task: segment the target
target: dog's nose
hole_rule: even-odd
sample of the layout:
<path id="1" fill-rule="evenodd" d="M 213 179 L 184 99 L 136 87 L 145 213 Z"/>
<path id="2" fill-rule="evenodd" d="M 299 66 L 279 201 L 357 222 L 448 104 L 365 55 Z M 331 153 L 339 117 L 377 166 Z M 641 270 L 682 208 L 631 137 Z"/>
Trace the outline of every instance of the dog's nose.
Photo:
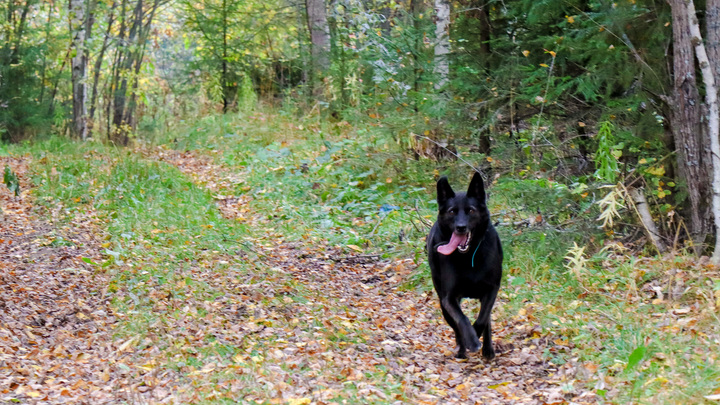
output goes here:
<path id="1" fill-rule="evenodd" d="M 463 234 L 467 232 L 467 226 L 456 226 L 456 232 Z"/>

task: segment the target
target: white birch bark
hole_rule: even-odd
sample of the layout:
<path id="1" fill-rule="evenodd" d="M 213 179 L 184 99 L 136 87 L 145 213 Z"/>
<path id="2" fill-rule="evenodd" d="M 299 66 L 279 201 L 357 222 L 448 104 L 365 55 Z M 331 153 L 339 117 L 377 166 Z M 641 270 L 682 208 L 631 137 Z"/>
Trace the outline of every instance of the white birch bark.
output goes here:
<path id="1" fill-rule="evenodd" d="M 441 89 L 447 84 L 449 75 L 449 63 L 448 56 L 450 52 L 450 39 L 449 35 L 450 19 L 450 5 L 448 0 L 435 0 L 436 16 L 436 43 L 434 51 L 434 73 L 438 76 L 438 80 L 435 86 L 436 89 Z"/>
<path id="2" fill-rule="evenodd" d="M 73 131 L 76 136 L 83 140 L 87 139 L 87 105 L 86 101 L 87 97 L 87 55 L 85 51 L 86 23 L 85 25 L 85 0 L 70 0 L 70 31 L 73 39 L 72 43 L 73 55 L 71 62 L 72 71 L 71 75 L 73 98 Z"/>
<path id="3" fill-rule="evenodd" d="M 702 38 L 693 0 L 687 0 L 687 9 L 691 39 L 702 75 L 706 90 L 705 100 L 708 108 L 708 132 L 710 139 L 712 175 L 711 190 L 711 209 L 715 226 L 715 246 L 712 258 L 715 263 L 720 262 L 720 113 L 718 105 L 718 94 L 713 67 L 710 63 Z"/>

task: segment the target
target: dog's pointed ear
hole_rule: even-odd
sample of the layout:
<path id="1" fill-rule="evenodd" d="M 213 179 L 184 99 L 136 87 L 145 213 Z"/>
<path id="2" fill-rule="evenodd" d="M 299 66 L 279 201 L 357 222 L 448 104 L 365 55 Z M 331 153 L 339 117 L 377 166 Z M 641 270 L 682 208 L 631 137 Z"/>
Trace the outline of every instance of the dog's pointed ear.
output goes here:
<path id="1" fill-rule="evenodd" d="M 443 205 L 448 199 L 455 197 L 455 194 L 448 182 L 447 177 L 443 176 L 437 181 L 437 200 L 439 205 Z"/>
<path id="2" fill-rule="evenodd" d="M 486 195 L 485 191 L 484 184 L 481 174 L 477 172 L 475 172 L 468 189 L 467 196 L 480 200 L 483 205 L 486 201 Z"/>

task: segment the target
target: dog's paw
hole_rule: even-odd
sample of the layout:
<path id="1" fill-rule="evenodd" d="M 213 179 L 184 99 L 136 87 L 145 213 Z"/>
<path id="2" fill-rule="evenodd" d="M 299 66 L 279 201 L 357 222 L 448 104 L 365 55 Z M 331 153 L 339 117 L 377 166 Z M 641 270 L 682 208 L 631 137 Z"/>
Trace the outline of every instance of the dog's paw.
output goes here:
<path id="1" fill-rule="evenodd" d="M 455 355 L 454 357 L 457 359 L 467 359 L 467 357 L 465 349 L 460 349 Z"/>
<path id="2" fill-rule="evenodd" d="M 483 347 L 482 354 L 483 358 L 488 361 L 489 361 L 494 359 L 496 355 L 494 350 L 489 345 L 489 349 L 488 347 L 487 351 L 485 347 Z"/>
<path id="3" fill-rule="evenodd" d="M 466 347 L 468 351 L 472 353 L 476 352 L 480 349 L 481 345 L 480 346 L 479 340 L 475 339 L 474 341 L 471 341 L 466 344 Z"/>

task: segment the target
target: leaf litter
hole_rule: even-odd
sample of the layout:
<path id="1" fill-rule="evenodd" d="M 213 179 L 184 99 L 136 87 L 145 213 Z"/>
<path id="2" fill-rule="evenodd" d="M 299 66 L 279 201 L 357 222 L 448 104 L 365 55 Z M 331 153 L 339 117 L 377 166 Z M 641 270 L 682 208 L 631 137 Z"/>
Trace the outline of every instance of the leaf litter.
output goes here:
<path id="1" fill-rule="evenodd" d="M 32 204 L 28 174 L 29 158 L 0 157 L 0 166 L 7 165 L 17 176 L 22 192 L 18 197 L 4 187 L 0 188 L 0 202 L 2 209 L 0 216 L 0 403 L 50 403 L 95 404 L 133 402 L 133 376 L 126 370 L 130 368 L 132 348 L 113 340 L 113 328 L 117 319 L 106 296 L 108 276 L 89 263 L 101 261 L 102 223 L 91 209 L 68 212 L 59 201 L 51 214 Z M 72 215 L 70 219 L 60 220 L 52 214 Z"/>
<path id="2" fill-rule="evenodd" d="M 187 399 L 196 400 L 209 396 L 233 397 L 233 391 L 242 391 L 246 402 L 269 403 L 339 403 L 358 398 L 367 403 L 524 403 L 533 404 L 596 403 L 600 399 L 583 384 L 590 373 L 575 360 L 557 366 L 544 360 L 543 352 L 571 351 L 572 343 L 560 340 L 542 329 L 532 314 L 534 303 L 508 319 L 494 319 L 495 344 L 498 357 L 488 364 L 477 355 L 463 362 L 454 358 L 455 345 L 451 329 L 443 322 L 434 293 L 407 290 L 401 287 L 417 266 L 411 259 L 385 260 L 373 255 L 348 255 L 336 247 L 283 240 L 283 236 L 269 232 L 260 244 L 262 267 L 270 270 L 238 283 L 236 274 L 223 282 L 221 273 L 212 272 L 211 286 L 223 289 L 225 306 L 238 316 L 233 331 L 244 335 L 241 351 L 228 362 L 196 370 L 193 377 L 213 372 L 222 376 L 219 384 L 205 387 Z M 247 212 L 248 196 L 236 197 L 228 194 L 242 179 L 230 169 L 214 163 L 211 157 L 192 151 L 178 151 L 159 148 L 141 152 L 147 157 L 172 164 L 216 195 L 216 204 L 226 217 L 262 226 L 263 217 Z M 231 263 L 239 258 L 217 257 L 220 262 Z M 508 297 L 502 293 L 496 306 L 502 306 Z"/>
<path id="3" fill-rule="evenodd" d="M 493 319 L 497 359 L 487 364 L 476 355 L 464 362 L 452 358 L 455 349 L 451 329 L 443 322 L 433 293 L 405 289 L 403 283 L 418 265 L 409 259 L 381 259 L 378 255 L 349 254 L 322 241 L 289 241 L 271 228 L 267 218 L 249 208 L 253 195 L 232 196 L 244 174 L 215 163 L 213 156 L 157 148 L 138 151 L 148 159 L 168 162 L 214 194 L 215 203 L 225 217 L 265 231 L 262 236 L 251 235 L 248 247 L 230 253 L 197 248 L 185 264 L 152 255 L 134 257 L 105 269 L 97 264 L 107 257 L 103 215 L 99 216 L 86 204 L 72 211 L 56 200 L 54 208 L 34 207 L 28 169 L 31 158 L 0 157 L 0 164 L 15 174 L 20 195 L 0 186 L 0 403 L 203 403 L 227 400 L 245 403 L 326 404 L 355 403 L 528 403 L 532 404 L 597 403 L 616 394 L 629 367 L 621 362 L 611 368 L 570 357 L 576 348 L 562 328 L 544 329 L 534 314 L 548 312 L 563 314 L 563 307 L 526 301 L 516 313 L 508 311 L 512 287 L 501 291 Z M 704 341 L 713 340 L 698 328 L 708 317 L 696 318 L 697 311 L 712 313 L 720 301 L 720 293 L 707 295 L 708 306 L 687 303 L 687 284 L 718 276 L 717 269 L 700 263 L 676 264 L 693 272 L 675 269 L 662 279 L 651 279 L 626 295 L 641 305 L 667 306 L 667 314 L 657 313 L 659 330 L 674 334 L 693 334 Z M 125 286 L 112 278 L 141 275 L 159 266 L 172 266 L 168 284 L 151 278 Z M 675 365 L 675 354 L 640 350 L 632 357 L 634 369 L 647 369 L 648 358 Z M 615 325 L 620 314 L 598 307 L 596 320 L 585 325 L 592 334 L 604 323 Z M 696 348 L 692 354 L 714 361 L 715 356 Z M 714 400 L 720 389 L 706 393 L 706 399 Z M 556 354 L 567 360 L 554 364 Z M 665 260 L 646 264 L 662 267 Z M 654 383 L 666 384 L 668 379 L 657 378 Z"/>
<path id="4" fill-rule="evenodd" d="M 381 259 L 375 255 L 349 254 L 323 243 L 287 242 L 278 233 L 268 232 L 263 240 L 255 240 L 254 251 L 232 254 L 201 250 L 187 267 L 177 270 L 171 285 L 148 281 L 136 289 L 117 286 L 98 264 L 103 261 L 103 222 L 86 204 L 81 210 L 65 210 L 60 203 L 49 213 L 31 203 L 27 158 L 1 158 L 17 175 L 23 192 L 18 198 L 5 188 L 0 193 L 3 210 L 0 249 L 0 402 L 65 403 L 191 403 L 230 399 L 249 403 L 329 404 L 338 403 L 525 403 L 532 404 L 593 403 L 599 399 L 582 384 L 592 372 L 573 361 L 558 366 L 545 360 L 542 352 L 569 351 L 573 344 L 544 332 L 533 316 L 534 304 L 529 303 L 516 316 L 494 319 L 497 360 L 487 364 L 478 355 L 464 361 L 454 359 L 454 340 L 450 328 L 443 322 L 434 293 L 408 290 L 401 287 L 417 265 L 410 259 Z M 235 197 L 226 192 L 243 179 L 210 159 L 187 151 L 144 150 L 145 157 L 169 162 L 212 191 L 219 209 L 226 217 L 262 227 L 263 217 L 247 211 L 248 197 Z M 145 310 L 157 315 L 138 336 L 118 334 L 118 325 L 132 321 L 134 313 Z M 118 265 L 118 272 L 133 273 L 159 264 L 157 258 L 147 257 Z M 118 302 L 135 302 L 123 310 L 110 303 L 110 294 Z M 508 297 L 502 294 L 497 305 L 501 307 Z M 249 261 L 255 271 L 245 270 Z"/>

